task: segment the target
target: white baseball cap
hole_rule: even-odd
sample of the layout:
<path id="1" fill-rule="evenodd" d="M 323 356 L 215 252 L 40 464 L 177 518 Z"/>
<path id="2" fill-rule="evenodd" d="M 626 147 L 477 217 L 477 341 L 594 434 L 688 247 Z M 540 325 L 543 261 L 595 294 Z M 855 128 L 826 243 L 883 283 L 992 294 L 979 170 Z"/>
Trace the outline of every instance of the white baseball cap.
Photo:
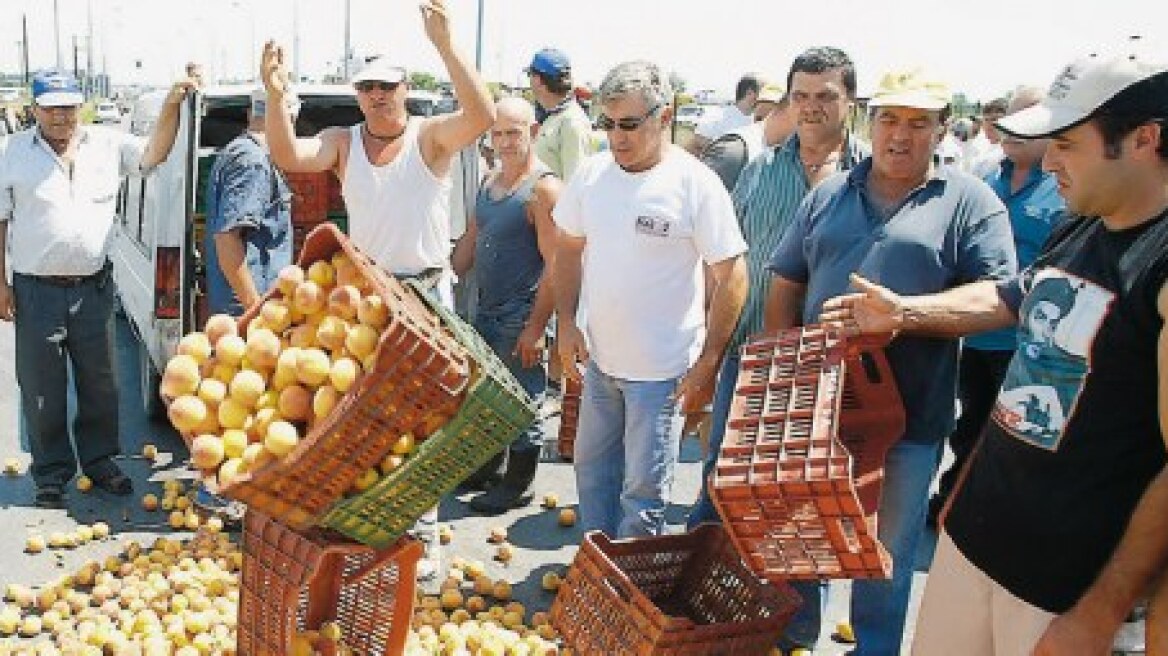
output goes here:
<path id="1" fill-rule="evenodd" d="M 375 81 L 393 83 L 399 83 L 405 80 L 407 73 L 404 67 L 392 65 L 385 56 L 378 55 L 368 59 L 366 64 L 362 69 L 352 76 L 351 83 L 355 84 L 367 81 Z"/>
<path id="2" fill-rule="evenodd" d="M 1067 130 L 1086 122 L 1102 109 L 1129 112 L 1148 112 L 1152 116 L 1168 116 L 1168 66 L 1162 63 L 1154 63 L 1132 52 L 1118 55 L 1102 55 L 1092 54 L 1072 62 L 1056 78 L 1040 103 L 998 120 L 994 125 L 1009 135 L 1024 138 L 1044 138 Z M 1134 85 L 1147 82 L 1147 89 L 1133 89 Z M 1124 94 L 1130 88 L 1134 93 Z"/>

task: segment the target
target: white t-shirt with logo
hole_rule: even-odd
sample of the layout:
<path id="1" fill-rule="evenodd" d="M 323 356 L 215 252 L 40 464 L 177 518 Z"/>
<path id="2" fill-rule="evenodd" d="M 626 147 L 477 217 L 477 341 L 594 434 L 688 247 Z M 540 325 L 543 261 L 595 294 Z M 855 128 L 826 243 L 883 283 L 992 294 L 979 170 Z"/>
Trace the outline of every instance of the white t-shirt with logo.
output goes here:
<path id="1" fill-rule="evenodd" d="M 661 162 L 647 171 L 632 173 L 623 170 L 608 151 L 587 158 L 569 182 L 552 213 L 556 222 L 567 234 L 585 238 L 580 306 L 588 308 L 584 326 L 591 353 L 599 369 L 610 376 L 637 381 L 663 380 L 683 375 L 699 355 L 705 335 L 703 263 L 716 263 L 743 253 L 748 249 L 736 220 L 730 196 L 714 172 L 677 146 L 670 146 Z"/>

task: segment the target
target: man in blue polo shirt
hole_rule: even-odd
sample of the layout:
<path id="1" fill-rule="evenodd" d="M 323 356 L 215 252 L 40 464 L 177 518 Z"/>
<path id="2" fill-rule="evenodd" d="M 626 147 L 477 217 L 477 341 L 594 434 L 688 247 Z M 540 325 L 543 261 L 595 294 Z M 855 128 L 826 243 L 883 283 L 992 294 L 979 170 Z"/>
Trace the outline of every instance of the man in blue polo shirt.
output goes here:
<path id="1" fill-rule="evenodd" d="M 850 274 L 857 273 L 880 280 L 882 285 L 912 294 L 939 291 L 964 282 L 1007 278 L 1017 271 L 1006 207 L 983 182 L 954 168 L 932 166 L 932 154 L 943 133 L 950 100 L 947 88 L 913 73 L 885 75 L 871 102 L 872 155 L 851 171 L 831 177 L 809 193 L 771 259 L 770 268 L 774 275 L 768 295 L 764 327 L 776 329 L 817 322 L 824 302 L 848 291 Z M 905 406 L 906 433 L 887 453 L 877 535 L 893 559 L 891 580 L 857 580 L 852 584 L 851 617 L 857 640 L 856 654 L 899 654 L 911 583 L 914 554 L 924 527 L 929 485 L 937 469 L 943 441 L 952 428 L 958 349 L 956 340 L 916 336 L 897 338 L 886 351 Z M 821 612 L 819 587 L 801 586 L 806 599 L 797 626 Z"/>
<path id="2" fill-rule="evenodd" d="M 985 180 L 1007 206 L 1013 231 L 1019 268 L 1023 269 L 1032 263 L 1053 229 L 1062 218 L 1065 207 L 1054 175 L 1042 170 L 1041 161 L 1050 140 L 1046 139 L 1022 139 L 1006 136 L 1000 142 L 1004 156 Z M 1010 327 L 965 337 L 961 350 L 958 382 L 960 411 L 956 427 L 948 439 L 955 459 L 941 477 L 937 494 L 929 501 L 929 525 L 934 524 L 988 418 L 1017 341 L 1017 329 Z M 1038 87 L 1019 87 L 1014 93 L 1007 109 L 1007 114 L 1013 114 L 1039 103 L 1045 93 Z"/>

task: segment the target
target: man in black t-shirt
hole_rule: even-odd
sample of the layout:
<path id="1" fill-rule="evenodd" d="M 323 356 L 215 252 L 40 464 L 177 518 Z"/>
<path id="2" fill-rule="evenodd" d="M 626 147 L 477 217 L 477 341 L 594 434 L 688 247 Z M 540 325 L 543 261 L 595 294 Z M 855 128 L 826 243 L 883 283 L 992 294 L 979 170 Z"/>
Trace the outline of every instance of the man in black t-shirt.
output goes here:
<path id="1" fill-rule="evenodd" d="M 1168 563 L 1168 483 L 1164 426 L 1168 424 L 1168 140 L 1168 67 L 1127 53 L 1114 57 L 1093 56 L 1074 62 L 1057 77 L 1041 104 L 998 121 L 997 128 L 1014 137 L 1052 139 L 1043 167 L 1055 175 L 1071 216 L 1054 232 L 1034 264 L 1009 283 L 978 282 L 936 295 L 904 297 L 854 276 L 857 292 L 826 303 L 823 319 L 853 333 L 907 332 L 948 338 L 1018 323 L 1019 341 L 989 422 L 953 496 L 938 544 L 915 634 L 915 654 L 1109 654 L 1115 633 L 1134 606 L 1149 594 Z M 1153 600 L 1151 626 L 1165 609 L 1158 608 Z"/>

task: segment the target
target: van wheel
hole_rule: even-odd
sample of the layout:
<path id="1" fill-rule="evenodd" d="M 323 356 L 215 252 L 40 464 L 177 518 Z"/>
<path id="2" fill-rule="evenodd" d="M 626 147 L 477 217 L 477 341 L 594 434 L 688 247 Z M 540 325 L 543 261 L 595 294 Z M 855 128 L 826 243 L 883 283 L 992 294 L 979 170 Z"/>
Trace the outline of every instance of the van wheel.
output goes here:
<path id="1" fill-rule="evenodd" d="M 166 410 L 161 398 L 159 389 L 161 380 L 161 376 L 152 364 L 148 350 L 139 342 L 139 379 L 143 410 L 146 417 L 151 420 L 163 420 L 166 415 Z"/>

